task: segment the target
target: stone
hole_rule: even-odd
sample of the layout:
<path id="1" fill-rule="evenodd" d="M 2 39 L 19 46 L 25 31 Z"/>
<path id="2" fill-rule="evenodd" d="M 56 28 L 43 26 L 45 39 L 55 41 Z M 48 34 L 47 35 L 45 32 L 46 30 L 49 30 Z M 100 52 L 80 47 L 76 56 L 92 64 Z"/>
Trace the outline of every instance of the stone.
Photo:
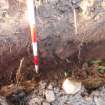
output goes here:
<path id="1" fill-rule="evenodd" d="M 8 105 L 7 101 L 6 101 L 5 97 L 0 96 L 0 105 Z"/>
<path id="2" fill-rule="evenodd" d="M 42 105 L 50 105 L 50 103 L 46 102 L 45 103 L 44 101 Z"/>
<path id="3" fill-rule="evenodd" d="M 62 87 L 67 94 L 75 94 L 79 91 L 81 90 L 81 82 L 76 82 L 78 81 L 71 80 L 67 78 L 64 82 L 62 86 Z"/>
<path id="4" fill-rule="evenodd" d="M 40 81 L 39 85 L 41 89 L 45 89 L 47 84 L 45 81 Z"/>
<path id="5" fill-rule="evenodd" d="M 9 7 L 8 0 L 1 0 L 0 3 L 0 10 L 3 9 L 1 10 L 5 9 L 8 9 Z"/>
<path id="6" fill-rule="evenodd" d="M 89 96 L 85 96 L 85 100 L 88 101 L 92 101 L 93 99 L 93 98 Z"/>
<path id="7" fill-rule="evenodd" d="M 96 104 L 97 105 L 105 105 L 105 102 L 104 97 L 96 96 L 94 96 L 94 100 Z"/>
<path id="8" fill-rule="evenodd" d="M 46 100 L 49 102 L 51 102 L 55 101 L 55 94 L 53 90 L 46 90 L 45 93 Z"/>
<path id="9" fill-rule="evenodd" d="M 52 90 L 53 89 L 53 85 L 51 83 L 48 85 L 48 89 Z"/>
<path id="10" fill-rule="evenodd" d="M 43 100 L 41 97 L 33 97 L 35 98 L 31 98 L 28 103 L 28 105 L 41 105 L 41 104 Z"/>
<path id="11" fill-rule="evenodd" d="M 54 91 L 56 94 L 60 92 L 60 90 L 57 86 L 55 89 L 54 87 Z"/>

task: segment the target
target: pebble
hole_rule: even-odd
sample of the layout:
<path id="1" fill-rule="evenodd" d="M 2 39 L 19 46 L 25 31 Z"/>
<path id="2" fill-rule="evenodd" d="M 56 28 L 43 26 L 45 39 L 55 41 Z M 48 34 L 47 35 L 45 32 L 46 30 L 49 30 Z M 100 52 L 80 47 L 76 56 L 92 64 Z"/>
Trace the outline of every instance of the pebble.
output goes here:
<path id="1" fill-rule="evenodd" d="M 55 88 L 54 89 L 55 94 L 59 93 L 60 91 L 61 90 L 57 87 Z"/>
<path id="2" fill-rule="evenodd" d="M 41 105 L 41 104 L 43 100 L 41 97 L 35 97 L 31 99 L 29 99 L 28 105 Z"/>
<path id="3" fill-rule="evenodd" d="M 46 100 L 49 102 L 51 102 L 55 101 L 55 94 L 53 90 L 46 90 L 45 93 Z"/>
<path id="4" fill-rule="evenodd" d="M 46 102 L 45 103 L 44 101 L 42 105 L 50 105 L 50 103 Z"/>
<path id="5" fill-rule="evenodd" d="M 50 83 L 47 88 L 51 90 L 53 89 L 53 85 Z"/>
<path id="6" fill-rule="evenodd" d="M 45 89 L 47 84 L 45 81 L 40 81 L 39 85 L 41 89 Z"/>
<path id="7" fill-rule="evenodd" d="M 93 98 L 89 96 L 85 96 L 85 100 L 88 101 L 92 101 L 93 99 Z"/>
<path id="8" fill-rule="evenodd" d="M 5 97 L 0 96 L 0 105 L 8 105 L 7 101 L 6 101 Z"/>
<path id="9" fill-rule="evenodd" d="M 96 104 L 97 105 L 105 105 L 105 99 L 102 98 L 104 97 L 100 97 L 96 96 L 95 95 L 94 100 Z"/>

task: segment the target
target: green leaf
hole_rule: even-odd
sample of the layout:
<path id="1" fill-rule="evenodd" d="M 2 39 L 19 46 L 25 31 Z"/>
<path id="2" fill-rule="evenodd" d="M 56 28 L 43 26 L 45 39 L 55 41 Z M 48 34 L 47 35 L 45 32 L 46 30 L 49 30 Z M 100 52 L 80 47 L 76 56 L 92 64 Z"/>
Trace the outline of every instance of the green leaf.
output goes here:
<path id="1" fill-rule="evenodd" d="M 104 73 L 105 73 L 105 66 L 99 66 L 96 68 L 97 72 Z"/>

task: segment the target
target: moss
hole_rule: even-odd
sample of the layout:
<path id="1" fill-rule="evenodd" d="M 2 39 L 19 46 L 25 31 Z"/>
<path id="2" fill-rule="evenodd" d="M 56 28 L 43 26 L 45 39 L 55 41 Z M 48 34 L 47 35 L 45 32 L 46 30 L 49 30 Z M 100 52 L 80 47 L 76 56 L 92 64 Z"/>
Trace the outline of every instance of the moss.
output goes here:
<path id="1" fill-rule="evenodd" d="M 103 60 L 97 59 L 99 60 L 94 60 L 88 61 L 88 64 L 91 65 L 95 64 L 96 65 L 102 65 L 103 64 Z"/>
<path id="2" fill-rule="evenodd" d="M 101 73 L 105 73 L 105 66 L 98 66 L 96 69 L 97 72 Z"/>
<path id="3" fill-rule="evenodd" d="M 103 84 L 104 86 L 105 80 L 99 77 L 96 78 L 92 77 L 94 78 L 91 77 L 89 78 L 82 81 L 82 82 L 86 89 L 91 90 L 97 89 L 98 88 L 102 86 Z"/>
<path id="4" fill-rule="evenodd" d="M 65 77 L 70 77 L 72 75 L 72 71 L 66 70 L 64 72 Z"/>

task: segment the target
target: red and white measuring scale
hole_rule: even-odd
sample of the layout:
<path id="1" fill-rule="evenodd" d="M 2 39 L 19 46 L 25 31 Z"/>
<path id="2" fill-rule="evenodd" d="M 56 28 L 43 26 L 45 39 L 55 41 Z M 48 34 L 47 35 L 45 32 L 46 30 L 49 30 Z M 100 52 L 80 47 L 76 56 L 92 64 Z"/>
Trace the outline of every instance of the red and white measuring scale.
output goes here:
<path id="1" fill-rule="evenodd" d="M 39 70 L 38 65 L 38 60 L 39 62 L 38 57 L 38 51 L 37 40 L 37 36 L 36 25 L 35 16 L 34 5 L 34 1 L 32 0 L 27 0 L 27 8 L 28 12 L 27 10 L 28 14 L 28 19 L 30 27 L 31 34 L 32 42 L 33 52 L 34 56 L 34 60 L 35 70 L 37 74 L 38 72 L 38 68 Z"/>

